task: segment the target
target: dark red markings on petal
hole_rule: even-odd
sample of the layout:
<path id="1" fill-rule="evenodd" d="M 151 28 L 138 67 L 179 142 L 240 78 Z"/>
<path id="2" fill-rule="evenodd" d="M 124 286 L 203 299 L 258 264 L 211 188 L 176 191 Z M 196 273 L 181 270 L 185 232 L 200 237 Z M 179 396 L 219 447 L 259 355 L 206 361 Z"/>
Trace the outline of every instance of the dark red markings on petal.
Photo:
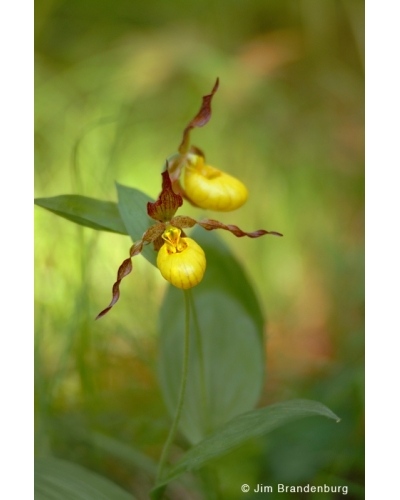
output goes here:
<path id="1" fill-rule="evenodd" d="M 112 299 L 110 303 L 107 308 L 100 312 L 96 318 L 96 320 L 104 316 L 114 305 L 118 300 L 120 296 L 119 286 L 123 278 L 127 276 L 132 270 L 132 265 L 131 258 L 127 258 L 129 259 L 124 260 L 118 270 L 117 276 L 117 280 L 114 284 L 112 290 Z"/>
<path id="2" fill-rule="evenodd" d="M 212 98 L 215 93 L 218 89 L 219 85 L 219 78 L 217 78 L 216 82 L 210 94 L 205 96 L 203 96 L 201 108 L 197 114 L 187 126 L 184 131 L 183 138 L 178 150 L 182 154 L 188 153 L 189 145 L 189 137 L 191 129 L 198 127 L 202 127 L 207 124 L 211 117 L 211 104 Z"/>
<path id="3" fill-rule="evenodd" d="M 197 222 L 196 220 L 191 218 L 192 217 L 184 216 L 177 216 L 172 219 L 171 218 L 170 224 L 175 227 L 182 229 L 185 228 L 190 228 L 194 226 Z"/>
<path id="4" fill-rule="evenodd" d="M 277 236 L 283 236 L 282 234 L 274 231 L 259 230 L 252 232 L 245 232 L 241 230 L 241 229 L 234 225 L 226 225 L 218 221 L 209 219 L 205 219 L 197 222 L 200 226 L 207 230 L 222 229 L 227 230 L 234 234 L 234 235 L 238 237 L 242 237 L 247 236 L 251 238 L 257 238 L 264 235 L 269 234 Z"/>
<path id="5" fill-rule="evenodd" d="M 168 171 L 166 169 L 162 174 L 162 190 L 156 202 L 152 203 L 148 201 L 147 208 L 147 212 L 150 217 L 157 221 L 166 222 L 170 220 L 174 215 L 183 202 L 182 196 L 178 194 L 174 193 Z"/>

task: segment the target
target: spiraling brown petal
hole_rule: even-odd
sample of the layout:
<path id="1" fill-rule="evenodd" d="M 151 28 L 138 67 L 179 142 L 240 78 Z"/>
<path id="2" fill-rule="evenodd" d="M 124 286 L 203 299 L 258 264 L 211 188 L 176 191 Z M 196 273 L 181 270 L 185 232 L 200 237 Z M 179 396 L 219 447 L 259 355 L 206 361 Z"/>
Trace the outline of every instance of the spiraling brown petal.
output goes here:
<path id="1" fill-rule="evenodd" d="M 181 195 L 174 193 L 167 168 L 162 174 L 162 190 L 156 202 L 152 203 L 148 201 L 147 206 L 147 212 L 149 216 L 155 220 L 162 222 L 167 222 L 173 217 L 177 210 L 184 202 Z"/>
<path id="2" fill-rule="evenodd" d="M 102 311 L 97 315 L 96 320 L 104 316 L 113 306 L 118 300 L 120 296 L 119 286 L 123 278 L 127 276 L 132 270 L 132 265 L 131 258 L 127 258 L 129 259 L 124 260 L 118 270 L 117 276 L 117 280 L 114 284 L 112 290 L 112 299 L 109 305 Z"/>
<path id="3" fill-rule="evenodd" d="M 207 230 L 222 229 L 227 230 L 234 234 L 234 235 L 238 237 L 242 237 L 247 236 L 251 238 L 257 238 L 264 235 L 269 234 L 277 236 L 283 236 L 282 234 L 274 231 L 258 230 L 250 233 L 242 231 L 240 228 L 234 225 L 226 225 L 218 221 L 210 219 L 204 219 L 197 222 L 200 226 Z"/>
<path id="4" fill-rule="evenodd" d="M 191 129 L 198 127 L 202 127 L 207 124 L 211 117 L 211 101 L 213 96 L 218 89 L 219 85 L 219 78 L 217 78 L 216 82 L 210 94 L 209 95 L 203 96 L 201 108 L 197 114 L 187 126 L 184 131 L 183 138 L 178 150 L 182 154 L 188 153 L 189 145 L 189 138 Z"/>
<path id="5" fill-rule="evenodd" d="M 274 231 L 259 230 L 249 233 L 243 231 L 238 227 L 234 225 L 226 225 L 218 221 L 210 219 L 205 219 L 198 221 L 190 217 L 186 216 L 175 216 L 170 222 L 171 225 L 182 229 L 185 228 L 190 228 L 197 224 L 209 231 L 216 229 L 222 229 L 227 230 L 234 234 L 235 236 L 240 237 L 247 236 L 251 238 L 256 238 L 264 235 L 269 234 L 277 236 L 283 236 L 282 234 Z"/>
<path id="6" fill-rule="evenodd" d="M 109 305 L 105 309 L 101 311 L 95 319 L 97 320 L 105 315 L 115 304 L 118 300 L 120 296 L 120 292 L 119 287 L 122 280 L 125 277 L 132 271 L 132 265 L 131 258 L 137 255 L 142 251 L 144 243 L 143 240 L 138 240 L 135 244 L 131 246 L 129 254 L 130 254 L 130 257 L 123 261 L 121 265 L 118 270 L 117 279 L 113 286 L 112 291 L 112 299 Z M 148 232 L 147 230 L 145 234 Z"/>
<path id="7" fill-rule="evenodd" d="M 130 256 L 131 258 L 141 253 L 143 246 L 144 245 L 143 240 L 139 240 L 131 246 L 130 251 Z"/>

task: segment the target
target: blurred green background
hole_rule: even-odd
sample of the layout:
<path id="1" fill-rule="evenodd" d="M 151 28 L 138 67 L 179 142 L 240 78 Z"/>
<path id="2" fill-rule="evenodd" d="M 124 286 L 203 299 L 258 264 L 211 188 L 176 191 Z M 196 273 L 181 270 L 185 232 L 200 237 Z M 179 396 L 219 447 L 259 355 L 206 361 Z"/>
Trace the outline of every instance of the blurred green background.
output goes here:
<path id="1" fill-rule="evenodd" d="M 69 193 L 116 201 L 114 181 L 141 189 L 154 198 L 160 192 L 160 172 L 166 158 L 178 148 L 184 127 L 199 109 L 202 96 L 209 93 L 218 75 L 221 87 L 213 99 L 213 116 L 207 127 L 192 131 L 192 142 L 205 151 L 209 163 L 241 179 L 249 188 L 248 204 L 234 213 L 206 215 L 251 231 L 261 228 L 283 232 L 284 238 L 237 239 L 229 234 L 220 234 L 244 266 L 257 291 L 266 319 L 267 376 L 260 406 L 291 398 L 307 398 L 321 401 L 342 418 L 340 425 L 311 418 L 284 428 L 259 441 L 248 444 L 217 463 L 221 499 L 253 498 L 240 492 L 240 484 L 344 484 L 351 487 L 347 498 L 364 498 L 364 72 L 364 3 L 360 0 L 219 0 L 212 2 L 101 0 L 37 0 L 35 6 L 36 51 L 35 140 L 36 166 L 35 197 L 43 197 Z M 123 282 L 120 302 L 107 317 L 96 323 L 92 319 L 108 304 L 117 269 L 127 255 L 130 238 L 80 227 L 36 207 L 35 320 L 36 455 L 52 455 L 78 463 L 103 474 L 144 500 L 152 483 L 151 468 L 140 452 L 157 461 L 170 423 L 157 382 L 157 314 L 166 287 L 157 270 L 141 257 L 134 259 L 134 273 Z M 203 498 L 190 489 L 171 492 L 171 498 Z M 184 213 L 199 218 L 199 212 L 187 206 Z M 127 445 L 139 453 L 125 456 Z M 295 497 L 280 493 L 280 499 Z M 324 493 L 323 499 L 337 498 Z"/>

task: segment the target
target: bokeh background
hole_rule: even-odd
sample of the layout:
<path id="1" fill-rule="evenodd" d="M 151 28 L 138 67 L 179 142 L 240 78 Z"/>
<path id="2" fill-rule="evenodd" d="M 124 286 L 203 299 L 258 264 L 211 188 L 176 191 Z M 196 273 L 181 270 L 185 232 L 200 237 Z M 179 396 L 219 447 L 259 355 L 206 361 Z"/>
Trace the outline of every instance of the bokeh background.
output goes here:
<path id="1" fill-rule="evenodd" d="M 283 232 L 285 238 L 235 239 L 229 234 L 220 234 L 243 265 L 255 287 L 266 318 L 266 379 L 260 406 L 292 398 L 307 398 L 321 401 L 341 417 L 340 424 L 311 419 L 288 426 L 259 441 L 249 443 L 217 463 L 221 499 L 253 498 L 240 492 L 240 484 L 345 484 L 351 488 L 347 498 L 364 499 L 364 3 L 360 0 L 268 0 L 164 1 L 140 2 L 136 0 L 37 0 L 35 5 L 36 117 L 36 197 L 73 193 L 116 202 L 115 181 L 140 189 L 155 198 L 160 190 L 159 175 L 166 158 L 178 148 L 184 127 L 198 110 L 203 95 L 209 93 L 218 75 L 221 87 L 213 99 L 213 118 L 205 128 L 193 130 L 192 142 L 204 150 L 209 163 L 240 178 L 251 192 L 246 206 L 231 214 L 207 214 L 250 231 L 261 228 Z M 134 273 L 124 282 L 119 306 L 99 323 L 92 320 L 109 302 L 117 268 L 126 257 L 131 242 L 128 237 L 81 228 L 38 207 L 35 211 L 35 323 L 36 453 L 68 459 L 101 473 L 135 494 L 139 500 L 146 498 L 153 479 L 145 455 L 157 461 L 170 423 L 157 382 L 157 314 L 167 285 L 142 256 L 134 260 Z M 202 498 L 190 489 L 171 493 L 172 498 Z M 185 213 L 198 217 L 198 212 L 188 207 Z M 323 499 L 337 498 L 325 493 Z"/>

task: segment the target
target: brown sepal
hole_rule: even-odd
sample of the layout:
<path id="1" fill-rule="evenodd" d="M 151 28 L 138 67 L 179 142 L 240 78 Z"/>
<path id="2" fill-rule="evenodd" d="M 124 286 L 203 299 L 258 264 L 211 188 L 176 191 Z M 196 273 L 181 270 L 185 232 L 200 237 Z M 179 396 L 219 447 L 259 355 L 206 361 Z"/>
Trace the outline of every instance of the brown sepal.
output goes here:
<path id="1" fill-rule="evenodd" d="M 183 202 L 182 196 L 178 194 L 174 193 L 167 168 L 162 174 L 162 190 L 156 202 L 152 203 L 148 201 L 147 206 L 147 212 L 149 216 L 155 220 L 162 222 L 168 222 L 174 215 Z"/>
<path id="2" fill-rule="evenodd" d="M 211 101 L 213 96 L 218 89 L 219 85 L 219 78 L 217 78 L 216 82 L 210 94 L 203 97 L 201 107 L 198 113 L 186 127 L 183 134 L 183 138 L 178 150 L 182 154 L 188 153 L 189 145 L 189 137 L 191 129 L 198 127 L 202 127 L 207 124 L 211 117 Z"/>
<path id="3" fill-rule="evenodd" d="M 248 233 L 243 231 L 235 225 L 226 225 L 218 221 L 210 219 L 205 219 L 197 222 L 200 226 L 207 230 L 222 229 L 227 230 L 234 234 L 234 235 L 238 237 L 242 237 L 247 236 L 251 238 L 257 238 L 264 235 L 269 234 L 277 236 L 283 236 L 282 234 L 274 231 L 259 230 L 252 232 Z"/>

